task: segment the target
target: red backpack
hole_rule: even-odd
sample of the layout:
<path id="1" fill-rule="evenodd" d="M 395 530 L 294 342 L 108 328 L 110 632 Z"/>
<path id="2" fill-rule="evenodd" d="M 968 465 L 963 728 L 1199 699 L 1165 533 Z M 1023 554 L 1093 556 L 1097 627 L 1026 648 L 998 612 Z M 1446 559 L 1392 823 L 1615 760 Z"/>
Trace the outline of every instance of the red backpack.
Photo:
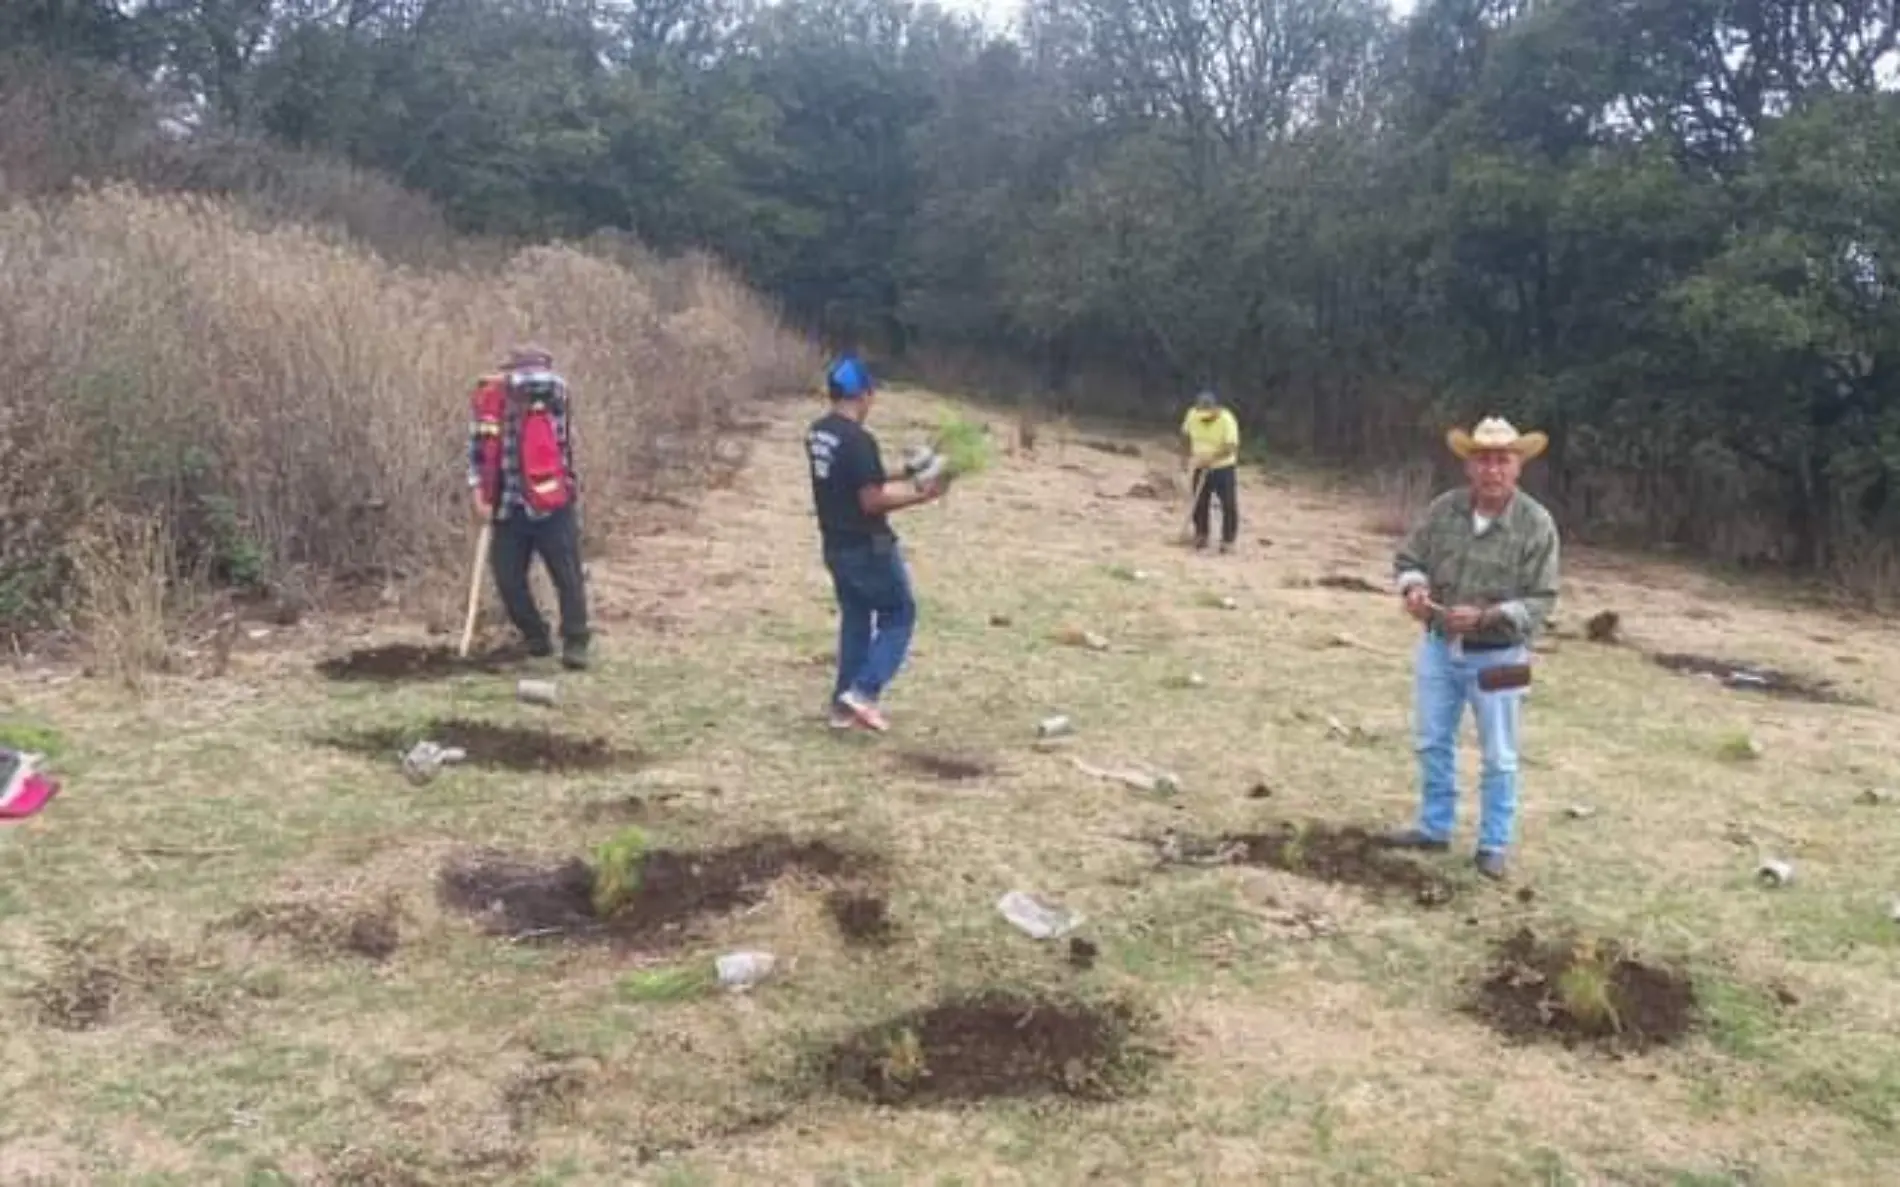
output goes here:
<path id="1" fill-rule="evenodd" d="M 545 515 L 568 506 L 574 491 L 554 413 L 565 396 L 557 378 L 530 377 L 524 382 L 507 375 L 488 375 L 478 382 L 473 398 L 474 432 L 481 438 L 481 475 L 485 498 L 492 504 L 500 495 L 506 420 L 512 395 L 519 413 L 517 440 L 524 503 L 532 514 Z"/>

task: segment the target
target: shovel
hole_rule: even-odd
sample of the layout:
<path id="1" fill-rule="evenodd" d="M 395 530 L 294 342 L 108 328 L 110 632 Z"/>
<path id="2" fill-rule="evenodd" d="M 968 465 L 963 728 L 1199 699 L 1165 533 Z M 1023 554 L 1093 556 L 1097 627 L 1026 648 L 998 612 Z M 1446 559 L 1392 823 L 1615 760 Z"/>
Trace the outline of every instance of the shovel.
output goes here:
<path id="1" fill-rule="evenodd" d="M 458 649 L 459 658 L 466 659 L 469 655 L 479 611 L 482 580 L 487 563 L 492 537 L 492 522 L 484 522 L 478 537 L 472 569 L 465 621 Z"/>
<path id="2" fill-rule="evenodd" d="M 1205 484 L 1208 472 L 1207 468 L 1201 468 L 1195 472 L 1186 511 L 1187 518 L 1182 530 L 1181 543 L 1190 545 L 1195 537 L 1194 512 L 1199 503 L 1202 490 Z"/>

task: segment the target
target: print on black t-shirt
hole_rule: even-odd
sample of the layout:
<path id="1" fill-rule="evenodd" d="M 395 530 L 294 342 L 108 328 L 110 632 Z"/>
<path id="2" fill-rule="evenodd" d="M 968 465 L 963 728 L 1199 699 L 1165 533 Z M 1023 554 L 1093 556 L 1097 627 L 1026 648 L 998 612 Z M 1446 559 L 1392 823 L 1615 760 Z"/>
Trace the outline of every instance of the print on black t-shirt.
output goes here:
<path id="1" fill-rule="evenodd" d="M 882 484 L 887 480 L 875 438 L 853 419 L 833 413 L 814 422 L 808 431 L 807 444 L 815 505 L 824 544 L 828 547 L 866 543 L 876 537 L 889 537 L 893 535 L 884 515 L 867 516 L 860 507 L 859 492 L 865 486 Z"/>

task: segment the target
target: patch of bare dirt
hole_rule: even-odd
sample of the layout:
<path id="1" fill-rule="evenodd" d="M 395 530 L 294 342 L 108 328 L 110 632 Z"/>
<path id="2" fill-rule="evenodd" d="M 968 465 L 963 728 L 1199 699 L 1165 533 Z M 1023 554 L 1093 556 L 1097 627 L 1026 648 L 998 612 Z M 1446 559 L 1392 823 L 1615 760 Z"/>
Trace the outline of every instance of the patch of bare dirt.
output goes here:
<path id="1" fill-rule="evenodd" d="M 423 739 L 466 752 L 468 765 L 522 772 L 580 772 L 637 767 L 649 760 L 642 751 L 619 749 L 603 736 L 572 736 L 549 727 L 524 728 L 464 719 L 443 719 L 419 726 L 378 728 L 333 735 L 320 739 L 323 744 L 355 753 L 376 756 L 400 755 Z"/>
<path id="2" fill-rule="evenodd" d="M 1589 1042 L 1616 1054 L 1632 1054 L 1680 1040 L 1693 1026 L 1697 1012 L 1694 986 L 1686 973 L 1640 962 L 1615 940 L 1542 939 L 1525 927 L 1496 946 L 1496 959 L 1467 1010 L 1506 1036 L 1519 1041 L 1547 1039 L 1573 1046 Z"/>
<path id="3" fill-rule="evenodd" d="M 59 959 L 50 973 L 29 992 L 43 1027 L 74 1032 L 96 1029 L 106 1024 L 125 997 L 137 992 L 164 992 L 178 976 L 178 963 L 168 946 L 152 941 L 134 942 L 118 931 L 89 933 L 59 942 Z"/>
<path id="4" fill-rule="evenodd" d="M 513 1128 L 518 1132 L 528 1130 L 543 1119 L 570 1109 L 582 1098 L 589 1084 L 588 1074 L 583 1067 L 573 1064 L 553 1064 L 531 1068 L 512 1078 L 502 1092 L 502 1102 Z"/>
<path id="5" fill-rule="evenodd" d="M 1779 698 L 1826 704 L 1865 704 L 1861 700 L 1839 691 L 1827 680 L 1811 680 L 1769 667 L 1685 653 L 1653 654 L 1652 661 L 1672 672 L 1711 678 L 1732 689 L 1755 692 Z"/>
<path id="6" fill-rule="evenodd" d="M 1319 588 L 1342 592 L 1382 595 L 1389 591 L 1361 577 L 1348 575 L 1330 574 L 1316 579 L 1313 584 Z"/>
<path id="7" fill-rule="evenodd" d="M 798 842 L 782 835 L 772 835 L 731 847 L 707 851 L 653 850 L 642 859 L 638 893 L 608 919 L 597 916 L 592 903 L 593 873 L 579 858 L 552 866 L 487 850 L 453 863 L 440 874 L 439 893 L 445 905 L 481 918 L 491 933 L 522 940 L 615 944 L 638 949 L 671 945 L 690 933 L 694 923 L 761 902 L 774 881 L 796 873 L 832 879 L 872 868 L 876 861 L 864 854 L 843 850 L 823 841 Z"/>
<path id="8" fill-rule="evenodd" d="M 509 662 L 520 658 L 520 654 L 512 649 L 502 649 L 476 654 L 464 659 L 452 648 L 442 645 L 428 647 L 411 644 L 391 644 L 352 652 L 320 662 L 316 670 L 331 681 L 389 683 L 430 681 L 474 673 L 493 673 L 499 671 Z"/>
<path id="9" fill-rule="evenodd" d="M 1036 998 L 1008 991 L 992 990 L 948 1001 L 882 1022 L 845 1038 L 828 1052 L 823 1065 L 824 1080 L 837 1091 L 889 1105 L 920 1106 L 1001 1098 L 1061 1097 L 1092 1102 L 1122 1098 L 1138 1086 L 1154 1054 L 1134 1042 L 1139 1024 L 1134 1010 L 1123 1004 L 1092 1005 L 1073 1000 Z"/>
<path id="10" fill-rule="evenodd" d="M 267 903 L 246 907 L 230 919 L 226 925 L 261 939 L 285 939 L 304 955 L 325 960 L 354 955 L 379 963 L 388 960 L 400 946 L 400 905 L 392 899 L 372 906 L 332 906 L 306 902 Z"/>
<path id="11" fill-rule="evenodd" d="M 901 752 L 897 760 L 908 769 L 945 781 L 967 781 L 986 777 L 995 774 L 997 769 L 994 763 L 977 755 L 933 750 L 912 749 Z"/>
<path id="12" fill-rule="evenodd" d="M 1228 834 L 1212 842 L 1174 835 L 1160 846 L 1163 859 L 1192 865 L 1225 862 L 1274 868 L 1312 880 L 1358 887 L 1380 893 L 1399 892 L 1428 907 L 1449 903 L 1456 889 L 1449 879 L 1408 856 L 1382 846 L 1378 838 L 1357 827 L 1336 828 L 1325 824 L 1282 822 L 1274 833 Z"/>
<path id="13" fill-rule="evenodd" d="M 677 802 L 681 797 L 678 793 L 667 792 L 645 797 L 635 794 L 629 794 L 611 799 L 586 802 L 577 809 L 579 816 L 585 821 L 611 823 L 636 821 L 646 818 L 654 808 L 663 807 Z"/>
<path id="14" fill-rule="evenodd" d="M 411 1157 L 373 1148 L 350 1146 L 339 1151 L 329 1159 L 320 1181 L 327 1187 L 439 1187 L 444 1181 Z"/>
<path id="15" fill-rule="evenodd" d="M 888 914 L 888 904 L 884 897 L 867 891 L 840 889 L 826 895 L 826 908 L 842 936 L 851 944 L 881 947 L 890 945 L 896 939 L 896 929 Z"/>

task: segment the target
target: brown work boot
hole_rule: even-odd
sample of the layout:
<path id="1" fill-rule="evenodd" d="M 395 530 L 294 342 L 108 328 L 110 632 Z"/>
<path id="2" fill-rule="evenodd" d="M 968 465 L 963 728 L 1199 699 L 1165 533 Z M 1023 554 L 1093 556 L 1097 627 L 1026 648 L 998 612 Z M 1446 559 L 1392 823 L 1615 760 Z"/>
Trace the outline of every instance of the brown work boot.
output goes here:
<path id="1" fill-rule="evenodd" d="M 1444 852 L 1449 850 L 1449 841 L 1430 837 L 1417 828 L 1408 828 L 1385 833 L 1378 838 L 1378 843 L 1385 848 L 1429 852 Z"/>

